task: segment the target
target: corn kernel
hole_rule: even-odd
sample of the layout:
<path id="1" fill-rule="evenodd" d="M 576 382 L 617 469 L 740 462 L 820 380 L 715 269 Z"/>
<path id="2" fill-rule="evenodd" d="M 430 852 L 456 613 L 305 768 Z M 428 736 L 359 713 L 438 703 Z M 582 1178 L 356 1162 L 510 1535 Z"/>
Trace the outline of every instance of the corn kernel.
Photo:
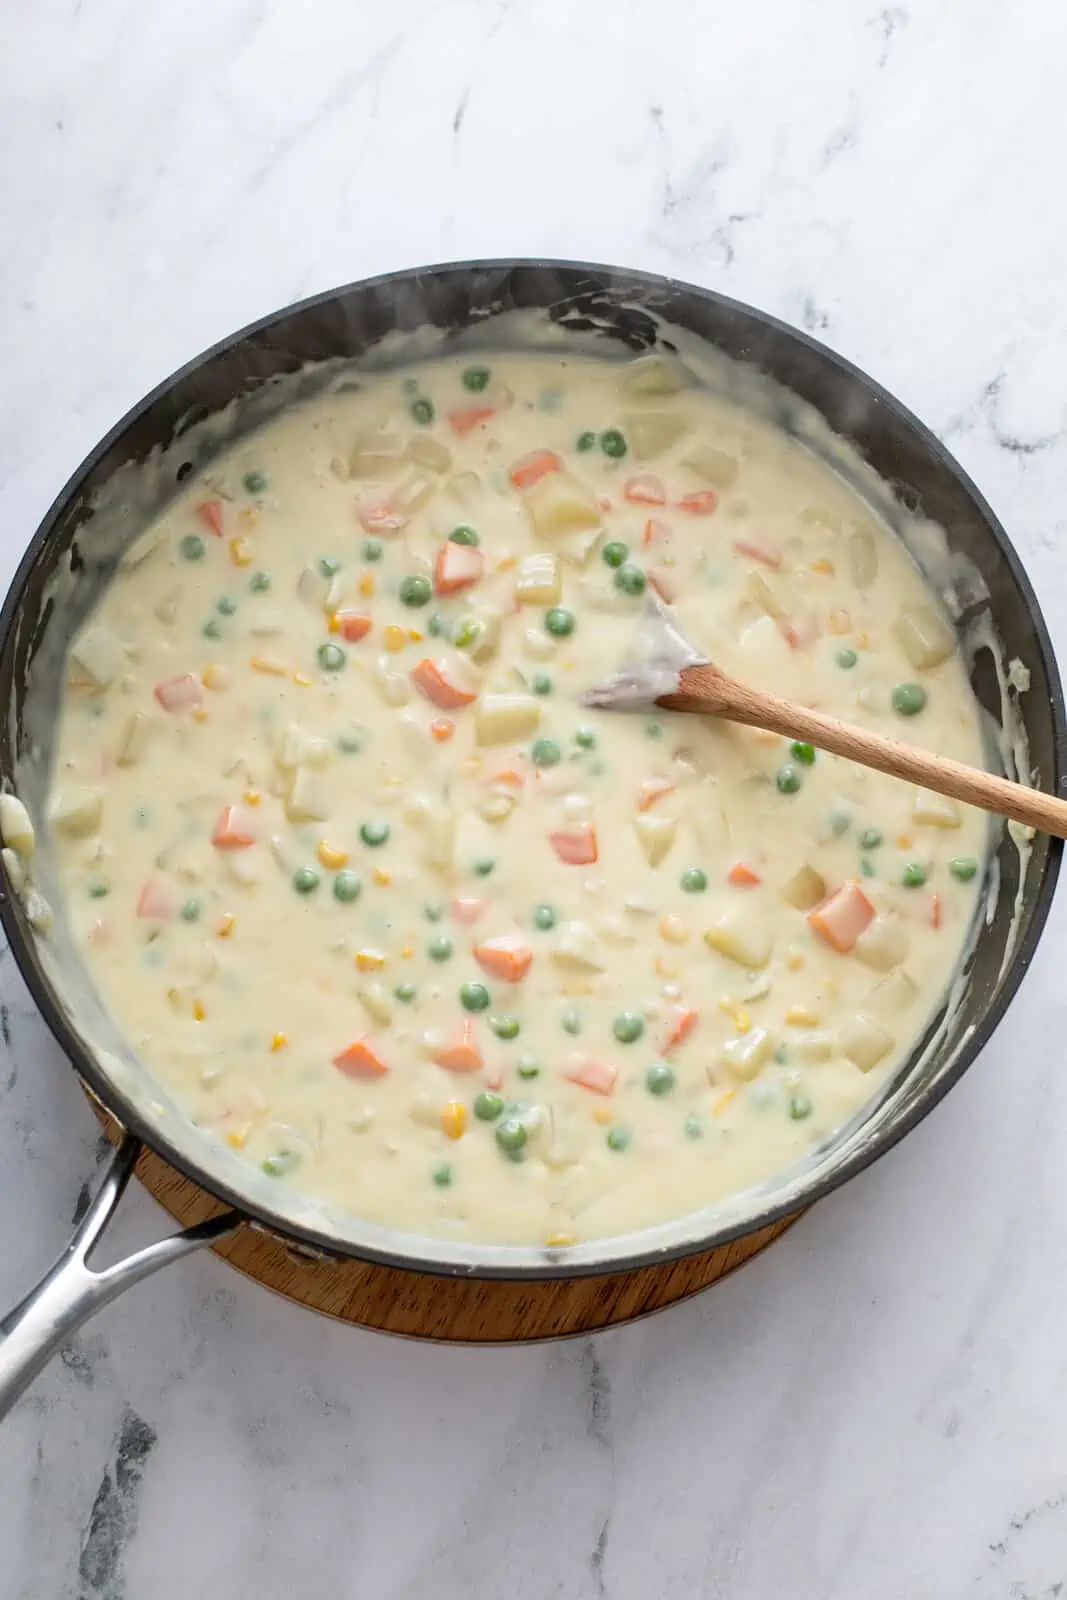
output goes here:
<path id="1" fill-rule="evenodd" d="M 392 875 L 387 869 L 380 867 L 376 867 L 373 872 L 374 881 L 381 886 L 390 886 L 393 880 Z"/>
<path id="2" fill-rule="evenodd" d="M 461 1138 L 465 1130 L 467 1118 L 466 1106 L 461 1101 L 450 1101 L 444 1107 L 441 1116 L 441 1122 L 443 1130 L 448 1138 L 455 1140 Z"/>
<path id="3" fill-rule="evenodd" d="M 676 944 L 681 944 L 687 941 L 689 934 L 687 927 L 681 918 L 674 914 L 668 914 L 661 919 L 658 928 L 660 936 L 669 943 Z"/>
<path id="4" fill-rule="evenodd" d="M 410 628 L 407 633 L 408 640 L 412 642 L 422 642 L 425 636 L 419 629 Z"/>
<path id="5" fill-rule="evenodd" d="M 833 634 L 839 636 L 849 633 L 851 627 L 851 619 L 847 611 L 840 609 L 834 609 L 830 614 L 828 619 L 829 631 Z"/>
<path id="6" fill-rule="evenodd" d="M 402 958 L 409 959 L 414 956 L 414 946 L 407 942 L 402 948 L 400 952 Z"/>
<path id="7" fill-rule="evenodd" d="M 261 799 L 261 795 L 259 791 L 254 789 L 247 789 L 243 794 L 243 799 L 244 803 L 253 808 L 259 806 Z"/>
<path id="8" fill-rule="evenodd" d="M 212 690 L 222 690 L 228 686 L 229 676 L 227 669 L 219 663 L 210 663 L 205 668 L 201 676 L 205 687 Z"/>
<path id="9" fill-rule="evenodd" d="M 666 960 L 661 956 L 657 956 L 654 961 L 654 970 L 659 977 L 665 979 L 677 978 L 680 974 L 680 969 L 677 964 Z"/>
<path id="10" fill-rule="evenodd" d="M 868 649 L 870 642 L 869 635 L 865 630 L 857 636 L 857 646 L 861 649 Z"/>
<path id="11" fill-rule="evenodd" d="M 518 566 L 518 558 L 515 554 L 501 557 L 496 564 L 496 571 L 501 572 L 510 570 Z"/>
<path id="12" fill-rule="evenodd" d="M 232 1148 L 236 1150 L 240 1150 L 244 1148 L 247 1142 L 247 1133 L 239 1130 L 229 1130 L 225 1136 L 226 1143 Z"/>
<path id="13" fill-rule="evenodd" d="M 317 846 L 317 855 L 322 866 L 330 870 L 336 870 L 345 866 L 349 859 L 349 853 L 341 849 L 333 846 L 323 839 Z"/>
<path id="14" fill-rule="evenodd" d="M 216 930 L 217 936 L 221 938 L 227 938 L 231 936 L 235 925 L 235 918 L 233 914 L 226 913 L 222 918 Z"/>
<path id="15" fill-rule="evenodd" d="M 248 541 L 243 538 L 230 539 L 228 546 L 232 563 L 239 567 L 246 567 L 250 565 L 252 560 L 252 550 Z"/>
<path id="16" fill-rule="evenodd" d="M 304 687 L 311 687 L 314 679 L 302 672 L 295 672 L 293 675 L 293 682 L 299 686 Z"/>
<path id="17" fill-rule="evenodd" d="M 374 596 L 376 588 L 374 576 L 370 573 L 364 573 L 360 580 L 359 589 L 362 596 L 369 597 Z"/>
<path id="18" fill-rule="evenodd" d="M 736 1096 L 736 1091 L 732 1089 L 726 1091 L 716 1099 L 712 1109 L 713 1116 L 718 1117 L 722 1115 Z"/>
<path id="19" fill-rule="evenodd" d="M 833 576 L 835 572 L 834 564 L 827 557 L 819 557 L 811 563 L 811 570 L 816 573 Z"/>
<path id="20" fill-rule="evenodd" d="M 913 837 L 907 834 L 900 834 L 897 839 L 898 846 L 902 849 L 910 849 L 913 843 Z"/>
<path id="21" fill-rule="evenodd" d="M 196 1021 L 204 1021 L 206 1014 L 203 1004 L 200 1000 L 195 1000 L 193 1004 L 193 1016 Z"/>
<path id="22" fill-rule="evenodd" d="M 814 1027 L 818 1025 L 819 1018 L 805 1007 L 793 1006 L 786 1012 L 785 1021 L 788 1025 L 798 1027 Z"/>
<path id="23" fill-rule="evenodd" d="M 742 1007 L 738 1007 L 735 1013 L 734 1019 L 738 1032 L 742 1034 L 747 1033 L 751 1028 L 751 1019 L 747 1010 Z"/>
<path id="24" fill-rule="evenodd" d="M 575 1237 L 566 1233 L 559 1232 L 548 1235 L 545 1242 L 547 1247 L 560 1248 L 570 1247 L 576 1243 Z"/>
<path id="25" fill-rule="evenodd" d="M 805 963 L 804 956 L 798 952 L 792 952 L 787 956 L 786 963 L 788 970 L 793 972 L 797 972 L 803 969 Z"/>
<path id="26" fill-rule="evenodd" d="M 610 1124 L 613 1120 L 613 1112 L 608 1107 L 598 1106 L 593 1109 L 592 1113 L 592 1117 L 595 1122 L 600 1125 L 605 1125 Z"/>
<path id="27" fill-rule="evenodd" d="M 252 657 L 249 664 L 253 670 L 262 674 L 283 677 L 287 675 L 287 667 L 275 658 L 269 657 Z"/>
<path id="28" fill-rule="evenodd" d="M 285 1048 L 289 1042 L 288 1035 L 281 1031 L 277 1031 L 273 1033 L 271 1041 L 271 1050 L 273 1054 Z"/>
<path id="29" fill-rule="evenodd" d="M 195 722 L 199 724 L 204 724 L 210 720 L 210 714 L 204 707 L 195 707 L 192 713 L 192 717 Z"/>
<path id="30" fill-rule="evenodd" d="M 383 639 L 385 649 L 391 653 L 395 653 L 403 649 L 406 641 L 404 628 L 393 624 L 385 627 Z"/>
<path id="31" fill-rule="evenodd" d="M 375 950 L 367 948 L 357 952 L 355 958 L 356 964 L 361 971 L 370 971 L 379 969 L 384 966 L 386 958 L 383 954 Z"/>

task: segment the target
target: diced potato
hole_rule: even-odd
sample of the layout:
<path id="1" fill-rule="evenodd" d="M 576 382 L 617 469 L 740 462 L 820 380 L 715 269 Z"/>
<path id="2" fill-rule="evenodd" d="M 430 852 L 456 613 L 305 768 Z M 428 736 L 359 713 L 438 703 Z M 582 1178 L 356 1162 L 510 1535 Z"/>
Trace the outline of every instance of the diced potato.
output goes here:
<path id="1" fill-rule="evenodd" d="M 760 970 L 768 964 L 773 946 L 773 936 L 766 917 L 751 907 L 740 905 L 726 909 L 704 933 L 703 938 L 709 948 L 745 968 Z"/>
<path id="2" fill-rule="evenodd" d="M 452 464 L 451 452 L 446 445 L 428 434 L 420 433 L 409 443 L 408 452 L 411 459 L 439 474 L 449 471 Z"/>
<path id="3" fill-rule="evenodd" d="M 479 813 L 484 820 L 495 825 L 506 821 L 515 809 L 516 797 L 510 790 L 498 789 L 486 796 L 479 805 Z"/>
<path id="4" fill-rule="evenodd" d="M 131 570 L 139 566 L 160 548 L 165 538 L 165 533 L 162 527 L 156 527 L 137 538 L 122 556 L 119 565 L 122 570 Z"/>
<path id="5" fill-rule="evenodd" d="M 894 623 L 894 632 L 911 665 L 918 670 L 930 669 L 942 663 L 952 655 L 955 649 L 955 636 L 948 624 L 929 606 L 916 606 L 903 611 Z"/>
<path id="6" fill-rule="evenodd" d="M 276 637 L 284 631 L 285 625 L 285 617 L 280 610 L 272 608 L 264 610 L 257 610 L 253 619 L 249 625 L 249 631 L 252 636 L 258 638 Z"/>
<path id="7" fill-rule="evenodd" d="M 849 538 L 848 547 L 849 568 L 852 581 L 857 588 L 866 589 L 874 582 L 878 572 L 878 554 L 874 535 L 868 530 L 854 532 Z"/>
<path id="8" fill-rule="evenodd" d="M 919 993 L 918 986 L 904 970 L 897 970 L 882 978 L 874 987 L 864 1004 L 864 1013 L 875 1020 L 892 1022 L 915 1003 Z"/>
<path id="9" fill-rule="evenodd" d="M 782 581 L 754 569 L 748 572 L 744 581 L 744 592 L 747 599 L 766 615 L 778 622 L 786 620 L 787 613 L 780 590 Z"/>
<path id="10" fill-rule="evenodd" d="M 471 471 L 464 471 L 454 475 L 449 479 L 447 487 L 450 495 L 464 510 L 472 510 L 477 506 L 482 490 L 481 481 L 477 474 Z"/>
<path id="11" fill-rule="evenodd" d="M 387 1025 L 392 1019 L 392 1008 L 387 990 L 381 983 L 372 983 L 358 991 L 358 997 L 362 1006 L 372 1020 Z"/>
<path id="12" fill-rule="evenodd" d="M 720 1060 L 734 1077 L 746 1081 L 753 1079 L 772 1054 L 774 1044 L 768 1030 L 756 1028 L 726 1041 L 720 1049 Z"/>
<path id="13" fill-rule="evenodd" d="M 824 1030 L 813 1030 L 790 1037 L 790 1055 L 804 1064 L 816 1064 L 829 1059 L 834 1055 L 835 1042 L 832 1034 Z"/>
<path id="14" fill-rule="evenodd" d="M 35 932 L 43 934 L 50 932 L 53 921 L 52 909 L 49 903 L 37 889 L 31 886 L 26 889 L 23 903 L 27 918 Z"/>
<path id="15" fill-rule="evenodd" d="M 555 964 L 567 970 L 589 973 L 603 973 L 607 965 L 600 952 L 595 932 L 590 926 L 579 921 L 570 921 L 561 926 L 557 943 L 552 952 L 552 958 Z"/>
<path id="16" fill-rule="evenodd" d="M 402 514 L 408 514 L 422 507 L 436 490 L 437 480 L 433 472 L 419 468 L 415 468 L 404 476 L 390 496 L 390 508 Z"/>
<path id="17" fill-rule="evenodd" d="M 382 699 L 389 706 L 398 707 L 408 703 L 412 696 L 413 690 L 408 674 L 395 666 L 395 659 L 386 653 L 378 658 L 373 676 Z"/>
<path id="18" fill-rule="evenodd" d="M 499 652 L 502 622 L 502 614 L 496 607 L 482 605 L 473 607 L 468 619 L 476 631 L 470 643 L 464 647 L 465 653 L 476 665 L 484 666 L 494 659 Z"/>
<path id="19" fill-rule="evenodd" d="M 860 1071 L 867 1072 L 873 1069 L 892 1047 L 893 1039 L 887 1032 L 867 1016 L 861 1013 L 852 1018 L 841 1031 L 840 1041 L 844 1054 Z"/>
<path id="20" fill-rule="evenodd" d="M 85 837 L 97 831 L 102 816 L 103 794 L 101 789 L 90 786 L 79 786 L 57 792 L 49 809 L 49 820 L 55 828 L 71 837 Z"/>
<path id="21" fill-rule="evenodd" d="M 596 498 L 586 489 L 563 471 L 553 471 L 540 478 L 523 493 L 523 502 L 535 532 L 540 538 L 555 539 L 585 530 L 599 530 L 601 514 Z"/>
<path id="22" fill-rule="evenodd" d="M 787 881 L 782 890 L 782 897 L 790 905 L 802 912 L 810 910 L 824 898 L 827 892 L 826 882 L 814 868 L 806 865 L 798 869 Z"/>
<path id="23" fill-rule="evenodd" d="M 124 664 L 124 652 L 120 641 L 113 633 L 101 627 L 92 626 L 86 629 L 71 648 L 69 659 L 69 675 L 72 682 L 87 682 L 95 689 L 106 689 L 119 675 Z"/>
<path id="24" fill-rule="evenodd" d="M 677 833 L 677 823 L 673 818 L 648 815 L 641 815 L 634 818 L 633 825 L 642 849 L 649 864 L 654 867 L 659 865 L 669 853 L 674 844 Z"/>
<path id="25" fill-rule="evenodd" d="M 183 592 L 181 586 L 174 586 L 162 594 L 153 606 L 154 614 L 157 619 L 166 625 L 171 625 L 175 621 Z"/>
<path id="26" fill-rule="evenodd" d="M 740 468 L 740 463 L 736 456 L 709 445 L 702 445 L 688 453 L 683 459 L 683 465 L 696 474 L 702 482 L 721 492 L 729 490 L 735 482 Z"/>
<path id="27" fill-rule="evenodd" d="M 918 788 L 914 791 L 911 814 L 913 823 L 944 829 L 955 829 L 961 827 L 962 815 L 959 805 L 952 799 L 924 789 Z"/>
<path id="28" fill-rule="evenodd" d="M 541 629 L 535 628 L 524 629 L 523 638 L 523 644 L 524 654 L 536 660 L 545 661 L 551 659 L 557 652 L 557 641 Z"/>
<path id="29" fill-rule="evenodd" d="M 303 759 L 310 736 L 297 724 L 289 723 L 281 733 L 278 740 L 275 755 L 276 764 L 285 771 L 296 768 Z"/>
<path id="30" fill-rule="evenodd" d="M 22 889 L 26 881 L 26 870 L 21 859 L 13 849 L 5 846 L 0 852 L 0 859 L 10 888 L 17 893 Z"/>
<path id="31" fill-rule="evenodd" d="M 889 972 L 907 957 L 911 941 L 906 926 L 901 918 L 893 912 L 878 915 L 857 939 L 853 954 L 867 966 L 879 972 Z"/>
<path id="32" fill-rule="evenodd" d="M 153 724 L 150 718 L 142 712 L 136 712 L 127 719 L 118 743 L 115 759 L 118 765 L 124 767 L 132 767 L 143 759 L 152 735 Z"/>
<path id="33" fill-rule="evenodd" d="M 643 461 L 657 458 L 674 445 L 685 435 L 689 428 L 688 420 L 677 412 L 659 411 L 623 413 L 620 423 L 630 449 L 635 459 Z"/>
<path id="34" fill-rule="evenodd" d="M 26 807 L 15 795 L 0 793 L 0 834 L 4 843 L 25 860 L 33 854 L 35 843 L 35 831 Z"/>
<path id="35" fill-rule="evenodd" d="M 316 566 L 308 565 L 303 568 L 297 581 L 297 595 L 305 603 L 317 610 L 325 610 L 332 583 L 332 579 L 321 572 Z"/>
<path id="36" fill-rule="evenodd" d="M 406 443 L 400 436 L 379 430 L 363 435 L 357 440 L 349 459 L 349 470 L 352 478 L 380 479 L 390 477 L 399 472 L 406 458 Z"/>
<path id="37" fill-rule="evenodd" d="M 306 766 L 299 766 L 294 773 L 285 804 L 286 814 L 290 822 L 322 821 L 327 819 L 330 813 L 330 807 L 321 775 Z"/>
<path id="38" fill-rule="evenodd" d="M 682 362 L 670 353 L 649 353 L 628 363 L 623 370 L 620 385 L 622 391 L 630 394 L 653 395 L 664 395 L 677 393 L 689 386 L 690 378 L 688 371 Z"/>
<path id="39" fill-rule="evenodd" d="M 555 555 L 547 552 L 537 552 L 522 559 L 517 572 L 515 594 L 519 604 L 548 607 L 558 604 L 562 593 L 559 561 Z"/>
<path id="40" fill-rule="evenodd" d="M 531 695 L 517 694 L 488 694 L 481 697 L 475 705 L 473 713 L 477 744 L 484 746 L 515 742 L 530 736 L 539 726 L 541 711 L 540 703 Z"/>
<path id="41" fill-rule="evenodd" d="M 457 820 L 453 811 L 442 801 L 427 807 L 423 820 L 423 858 L 427 865 L 440 869 L 450 867 L 454 860 Z"/>
<path id="42" fill-rule="evenodd" d="M 557 543 L 563 560 L 572 567 L 585 568 L 603 538 L 604 532 L 602 525 L 574 531 L 563 536 Z"/>

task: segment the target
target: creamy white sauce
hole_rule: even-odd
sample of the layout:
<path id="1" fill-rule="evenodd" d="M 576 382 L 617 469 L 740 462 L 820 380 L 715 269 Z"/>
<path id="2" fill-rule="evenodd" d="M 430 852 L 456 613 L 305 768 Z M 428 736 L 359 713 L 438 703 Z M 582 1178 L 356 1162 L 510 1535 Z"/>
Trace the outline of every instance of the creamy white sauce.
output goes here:
<path id="1" fill-rule="evenodd" d="M 645 599 L 619 588 L 604 549 L 615 541 L 671 602 L 682 635 L 737 676 L 980 764 L 979 716 L 960 661 L 906 552 L 855 493 L 800 444 L 729 400 L 698 392 L 641 392 L 656 373 L 565 358 L 493 355 L 488 389 L 466 392 L 459 362 L 439 362 L 297 407 L 192 481 L 133 551 L 72 650 L 48 812 L 67 921 L 131 1047 L 196 1122 L 284 1183 L 375 1222 L 459 1239 L 558 1244 L 626 1231 L 693 1211 L 781 1171 L 846 1123 L 899 1065 L 947 989 L 971 924 L 976 884 L 956 881 L 949 860 L 985 858 L 985 820 L 822 754 L 805 766 L 782 740 L 675 716 L 591 712 L 578 699 L 631 652 Z M 876 915 L 846 954 L 830 948 L 807 913 L 839 889 Z M 477 579 L 457 593 L 405 606 L 400 581 L 432 586 L 440 551 Z M 516 489 L 508 469 L 541 448 L 557 453 L 561 469 Z M 904 720 L 891 707 L 899 682 L 926 690 L 926 709 Z M 429 703 L 438 675 L 476 698 L 456 708 Z M 482 404 L 494 414 L 457 434 L 447 414 Z M 570 634 L 545 628 L 551 599 L 575 619 Z M 460 990 L 484 985 L 487 1009 L 465 1011 Z M 622 430 L 626 456 L 604 454 L 604 430 Z M 476 529 L 477 547 L 448 540 L 457 524 Z M 431 425 L 411 417 L 420 398 L 434 403 Z"/>

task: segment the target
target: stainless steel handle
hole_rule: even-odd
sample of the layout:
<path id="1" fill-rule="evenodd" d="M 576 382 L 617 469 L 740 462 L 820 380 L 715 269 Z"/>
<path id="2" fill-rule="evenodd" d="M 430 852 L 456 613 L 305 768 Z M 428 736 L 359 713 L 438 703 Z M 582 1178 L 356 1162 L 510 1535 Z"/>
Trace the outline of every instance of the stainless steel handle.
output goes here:
<path id="1" fill-rule="evenodd" d="M 158 1241 L 98 1273 L 89 1266 L 88 1259 L 105 1230 L 132 1173 L 141 1146 L 133 1136 L 125 1132 L 107 1162 L 102 1183 L 65 1251 L 38 1285 L 0 1323 L 0 1420 L 4 1416 L 74 1330 L 126 1289 L 170 1263 L 234 1230 L 243 1219 L 232 1211 Z"/>

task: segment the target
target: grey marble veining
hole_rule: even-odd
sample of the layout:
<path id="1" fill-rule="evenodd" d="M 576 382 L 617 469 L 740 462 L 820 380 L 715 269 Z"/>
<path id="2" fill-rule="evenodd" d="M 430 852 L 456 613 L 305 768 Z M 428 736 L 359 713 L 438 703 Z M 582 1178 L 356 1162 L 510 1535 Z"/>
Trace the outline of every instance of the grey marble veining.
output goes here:
<path id="1" fill-rule="evenodd" d="M 0 16 L 3 223 L 0 278 L 0 578 L 7 580 L 32 529 L 71 468 L 123 410 L 192 352 L 274 306 L 329 285 L 416 261 L 525 252 L 614 260 L 701 280 L 802 325 L 870 370 L 937 429 L 998 508 L 1026 561 L 1058 645 L 1067 641 L 1067 225 L 1058 178 L 1067 127 L 1067 11 L 1053 0 L 905 0 L 761 0 L 730 8 L 687 0 L 617 0 L 609 12 L 568 0 L 348 0 L 189 0 L 182 8 L 109 0 L 34 0 Z M 760 1262 L 700 1300 L 633 1329 L 553 1348 L 479 1352 L 422 1348 L 336 1327 L 265 1294 L 205 1254 L 174 1267 L 101 1314 L 27 1395 L 0 1433 L 0 1600 L 174 1600 L 329 1594 L 343 1600 L 547 1599 L 1048 1600 L 1067 1593 L 1067 1089 L 1061 908 L 1009 1018 L 966 1080 L 902 1147 L 811 1215 Z M 60 1248 L 98 1160 L 95 1123 L 4 954 L 0 959 L 0 1303 L 12 1303 Z M 162 1215 L 139 1191 L 125 1200 L 114 1250 L 151 1236 Z"/>

